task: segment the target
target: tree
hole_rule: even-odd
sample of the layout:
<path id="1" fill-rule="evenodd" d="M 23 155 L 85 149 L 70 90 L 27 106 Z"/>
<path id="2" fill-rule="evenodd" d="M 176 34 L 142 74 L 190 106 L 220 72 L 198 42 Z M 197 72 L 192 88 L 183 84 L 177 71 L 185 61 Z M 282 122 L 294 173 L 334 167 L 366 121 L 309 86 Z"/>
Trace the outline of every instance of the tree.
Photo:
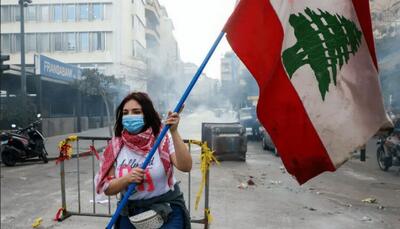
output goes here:
<path id="1" fill-rule="evenodd" d="M 109 131 L 110 136 L 113 136 L 112 126 L 109 101 L 112 100 L 115 95 L 116 94 L 111 91 L 111 87 L 116 84 L 117 80 L 113 75 L 109 76 L 99 72 L 98 69 L 83 69 L 81 75 L 82 75 L 81 79 L 77 81 L 77 87 L 83 94 L 95 96 L 101 96 L 105 105 L 107 114 L 107 119 Z"/>
<path id="2" fill-rule="evenodd" d="M 294 34 L 297 39 L 297 43 L 293 46 L 285 50 L 282 55 L 282 59 L 290 79 L 297 69 L 304 65 L 309 64 L 313 71 L 318 82 L 319 89 L 323 100 L 325 99 L 326 92 L 328 92 L 331 79 L 336 87 L 336 81 L 337 69 L 340 70 L 343 65 L 348 62 L 351 54 L 355 54 L 360 46 L 362 33 L 353 22 L 340 15 L 333 15 L 325 11 L 319 10 L 318 14 L 306 7 L 305 13 L 308 17 L 301 13 L 297 15 L 293 14 L 289 16 L 289 22 L 294 29 Z"/>

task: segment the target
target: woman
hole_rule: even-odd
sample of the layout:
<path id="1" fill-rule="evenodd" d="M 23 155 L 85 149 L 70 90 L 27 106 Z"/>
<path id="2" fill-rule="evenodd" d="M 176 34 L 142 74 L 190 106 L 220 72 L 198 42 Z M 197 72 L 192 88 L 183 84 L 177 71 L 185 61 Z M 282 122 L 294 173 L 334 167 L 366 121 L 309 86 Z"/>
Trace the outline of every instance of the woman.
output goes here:
<path id="1" fill-rule="evenodd" d="M 190 219 L 181 193 L 173 175 L 173 167 L 184 172 L 189 172 L 192 167 L 192 158 L 178 131 L 178 126 L 180 118 L 178 113 L 169 112 L 165 124 L 171 125 L 170 132 L 164 138 L 146 169 L 140 169 L 162 128 L 161 120 L 150 99 L 146 93 L 134 92 L 124 98 L 116 110 L 115 136 L 105 150 L 96 179 L 96 190 L 99 194 L 103 192 L 107 195 L 125 194 L 128 186 L 132 183 L 137 183 L 136 192 L 130 196 L 125 208 L 121 212 L 115 228 L 135 228 L 131 223 L 128 217 L 150 210 L 157 212 L 162 218 L 164 222 L 162 228 L 190 228 Z"/>

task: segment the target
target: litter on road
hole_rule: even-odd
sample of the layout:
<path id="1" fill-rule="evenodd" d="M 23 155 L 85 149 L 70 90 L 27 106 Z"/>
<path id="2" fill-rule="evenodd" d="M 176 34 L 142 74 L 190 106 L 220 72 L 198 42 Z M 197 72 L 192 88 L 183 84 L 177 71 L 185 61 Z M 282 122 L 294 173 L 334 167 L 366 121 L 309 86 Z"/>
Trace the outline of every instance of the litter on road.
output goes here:
<path id="1" fill-rule="evenodd" d="M 377 202 L 378 201 L 374 198 L 365 198 L 367 199 L 363 199 L 362 202 L 364 203 L 368 203 L 372 204 Z"/>

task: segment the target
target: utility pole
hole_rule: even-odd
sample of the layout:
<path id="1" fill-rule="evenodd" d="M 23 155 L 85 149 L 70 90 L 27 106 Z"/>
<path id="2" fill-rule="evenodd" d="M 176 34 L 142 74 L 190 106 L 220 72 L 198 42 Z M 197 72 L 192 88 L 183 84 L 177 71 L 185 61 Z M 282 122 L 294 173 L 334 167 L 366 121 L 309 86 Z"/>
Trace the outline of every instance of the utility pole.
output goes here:
<path id="1" fill-rule="evenodd" d="M 26 86 L 26 80 L 25 61 L 25 43 L 24 34 L 25 36 L 24 27 L 24 7 L 27 7 L 29 3 L 32 3 L 32 0 L 19 0 L 20 10 L 20 29 L 21 53 L 21 96 L 25 97 L 23 98 L 25 99 L 27 95 Z"/>

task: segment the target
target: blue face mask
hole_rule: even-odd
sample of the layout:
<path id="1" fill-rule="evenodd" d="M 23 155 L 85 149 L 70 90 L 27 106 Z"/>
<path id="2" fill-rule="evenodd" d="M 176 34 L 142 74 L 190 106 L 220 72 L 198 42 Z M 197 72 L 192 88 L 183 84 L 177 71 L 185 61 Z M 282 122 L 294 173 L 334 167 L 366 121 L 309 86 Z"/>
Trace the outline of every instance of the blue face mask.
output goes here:
<path id="1" fill-rule="evenodd" d="M 124 128 L 125 129 L 130 133 L 131 133 L 135 134 L 140 132 L 143 129 L 144 123 L 143 115 L 124 115 L 122 118 L 122 124 Z"/>

